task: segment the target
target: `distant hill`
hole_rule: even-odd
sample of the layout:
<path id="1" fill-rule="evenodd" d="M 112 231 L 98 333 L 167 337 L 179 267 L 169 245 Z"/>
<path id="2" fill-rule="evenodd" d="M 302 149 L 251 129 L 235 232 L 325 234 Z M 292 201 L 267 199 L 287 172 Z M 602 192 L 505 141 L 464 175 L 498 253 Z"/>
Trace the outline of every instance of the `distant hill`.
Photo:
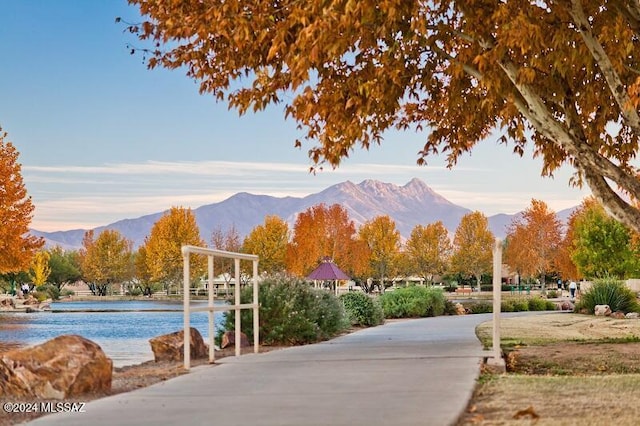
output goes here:
<path id="1" fill-rule="evenodd" d="M 263 223 L 266 215 L 276 215 L 284 219 L 292 226 L 299 213 L 314 205 L 321 203 L 328 205 L 337 203 L 343 206 L 357 226 L 376 216 L 389 215 L 394 221 L 403 238 L 408 238 L 414 226 L 418 224 L 426 225 L 440 220 L 449 231 L 453 234 L 463 216 L 472 210 L 454 204 L 435 192 L 425 183 L 419 179 L 415 178 L 403 186 L 372 180 L 366 180 L 358 184 L 347 181 L 331 186 L 320 192 L 302 198 L 290 197 L 283 198 L 245 193 L 238 193 L 223 201 L 193 209 L 203 239 L 209 243 L 213 229 L 219 228 L 226 230 L 233 225 L 242 237 L 246 236 L 254 227 Z M 141 245 L 155 223 L 165 212 L 160 212 L 136 218 L 121 220 L 105 226 L 95 228 L 96 235 L 106 229 L 116 230 L 134 242 L 135 247 Z M 48 246 L 58 245 L 70 249 L 80 248 L 85 230 L 78 230 L 47 232 L 32 230 L 33 235 L 45 237 Z M 504 238 L 507 226 L 515 215 L 500 214 L 489 217 L 490 228 L 497 237 Z M 561 220 L 565 220 L 571 209 L 558 213 Z"/>

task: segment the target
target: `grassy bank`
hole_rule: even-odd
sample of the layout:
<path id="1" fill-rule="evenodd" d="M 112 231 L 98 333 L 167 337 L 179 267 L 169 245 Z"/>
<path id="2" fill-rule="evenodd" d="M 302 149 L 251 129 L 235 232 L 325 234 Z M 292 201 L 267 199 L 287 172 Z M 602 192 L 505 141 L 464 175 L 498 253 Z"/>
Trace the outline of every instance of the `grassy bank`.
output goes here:
<path id="1" fill-rule="evenodd" d="M 555 313 L 553 314 L 501 319 L 502 346 L 506 355 L 507 374 L 497 374 L 487 371 L 482 373 L 467 411 L 457 425 L 590 425 L 608 424 L 635 425 L 640 417 L 640 319 L 615 319 L 574 314 Z M 491 325 L 489 321 L 479 326 L 477 332 L 484 345 L 491 346 Z"/>

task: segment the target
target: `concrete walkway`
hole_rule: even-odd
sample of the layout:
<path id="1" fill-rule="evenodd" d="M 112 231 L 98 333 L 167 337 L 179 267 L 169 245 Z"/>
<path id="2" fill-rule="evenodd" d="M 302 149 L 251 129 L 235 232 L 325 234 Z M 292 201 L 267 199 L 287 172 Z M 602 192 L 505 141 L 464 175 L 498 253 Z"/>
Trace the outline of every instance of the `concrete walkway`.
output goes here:
<path id="1" fill-rule="evenodd" d="M 327 342 L 264 353 L 225 358 L 218 361 L 218 365 L 192 368 L 191 373 L 146 388 L 93 401 L 86 405 L 83 413 L 60 413 L 39 418 L 32 425 L 238 425 L 317 426 L 332 425 L 417 425 L 434 426 L 454 424 L 466 406 L 473 390 L 482 358 L 487 355 L 475 335 L 476 324 L 492 319 L 490 314 L 476 315 L 439 317 L 395 322 L 349 334 Z"/>

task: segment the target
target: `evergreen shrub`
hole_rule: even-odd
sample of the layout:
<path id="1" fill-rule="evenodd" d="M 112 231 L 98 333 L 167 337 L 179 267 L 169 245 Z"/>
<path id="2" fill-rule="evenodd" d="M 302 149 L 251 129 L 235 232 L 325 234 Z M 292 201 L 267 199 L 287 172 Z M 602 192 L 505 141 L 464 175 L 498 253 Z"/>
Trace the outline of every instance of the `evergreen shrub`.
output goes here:
<path id="1" fill-rule="evenodd" d="M 351 325 L 370 326 L 375 326 L 384 323 L 384 316 L 382 308 L 379 301 L 364 293 L 357 291 L 354 292 L 344 293 L 339 297 L 344 306 L 346 315 Z"/>
<path id="2" fill-rule="evenodd" d="M 284 277 L 271 277 L 262 281 L 259 286 L 259 334 L 261 343 L 265 345 L 295 345 L 312 343 L 329 339 L 335 336 L 348 327 L 348 322 L 343 305 L 337 297 L 326 290 L 314 289 L 306 281 Z M 241 328 L 251 342 L 253 338 L 253 310 L 241 310 Z M 224 331 L 233 331 L 235 326 L 235 312 L 228 311 L 223 314 L 223 328 L 218 330 L 217 337 L 218 343 Z M 241 303 L 251 303 L 253 295 L 252 286 L 247 286 L 241 290 Z"/>
<path id="3" fill-rule="evenodd" d="M 422 286 L 408 286 L 410 287 L 398 288 L 391 292 L 386 292 L 380 296 L 380 300 L 385 318 L 410 318 L 438 316 L 444 314 L 445 304 L 445 297 L 441 289 L 437 288 L 430 288 Z"/>

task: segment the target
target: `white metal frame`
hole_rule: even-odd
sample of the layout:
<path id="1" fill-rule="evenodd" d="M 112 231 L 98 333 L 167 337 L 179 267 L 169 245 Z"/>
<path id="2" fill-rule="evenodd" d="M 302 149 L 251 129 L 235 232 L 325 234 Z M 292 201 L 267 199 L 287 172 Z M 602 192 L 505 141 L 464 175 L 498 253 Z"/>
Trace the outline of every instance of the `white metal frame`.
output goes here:
<path id="1" fill-rule="evenodd" d="M 209 363 L 215 363 L 215 351 L 214 344 L 215 332 L 214 311 L 235 311 L 235 356 L 239 356 L 241 352 L 241 331 L 240 314 L 242 309 L 253 309 L 253 322 L 254 352 L 258 354 L 259 346 L 259 314 L 258 291 L 258 256 L 254 255 L 204 248 L 185 244 L 182 248 L 183 262 L 183 290 L 184 300 L 183 304 L 184 318 L 184 368 L 188 370 L 190 366 L 190 312 L 208 311 L 209 339 Z M 234 259 L 235 281 L 235 300 L 233 305 L 214 306 L 214 274 L 213 261 L 214 257 Z M 206 307 L 190 307 L 190 258 L 191 254 L 205 255 L 208 259 L 208 303 Z M 240 304 L 240 260 L 253 261 L 253 303 L 245 304 Z"/>

